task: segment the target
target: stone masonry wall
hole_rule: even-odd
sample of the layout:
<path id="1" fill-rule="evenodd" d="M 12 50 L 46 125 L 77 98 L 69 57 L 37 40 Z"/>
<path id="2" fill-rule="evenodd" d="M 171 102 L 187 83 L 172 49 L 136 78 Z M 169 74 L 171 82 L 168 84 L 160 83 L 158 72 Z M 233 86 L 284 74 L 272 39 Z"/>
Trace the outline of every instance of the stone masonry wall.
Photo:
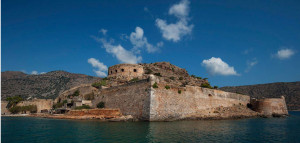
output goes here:
<path id="1" fill-rule="evenodd" d="M 40 111 L 45 109 L 50 110 L 52 108 L 53 104 L 53 100 L 51 99 L 35 99 L 27 101 L 22 101 L 17 104 L 17 106 L 21 106 L 36 105 L 37 107 L 37 113 L 38 113 L 42 112 Z"/>
<path id="2" fill-rule="evenodd" d="M 282 96 L 281 98 L 276 98 L 258 99 L 251 99 L 251 104 L 254 111 L 261 113 L 266 116 L 279 115 L 288 115 L 288 112 L 285 100 L 286 99 Z"/>
<path id="3" fill-rule="evenodd" d="M 150 121 L 175 120 L 188 118 L 193 117 L 210 117 L 214 116 L 214 110 L 218 107 L 230 107 L 235 105 L 239 105 L 246 106 L 251 101 L 249 96 L 233 93 L 226 92 L 218 90 L 211 89 L 194 86 L 188 86 L 179 88 L 171 87 L 170 89 L 166 89 L 164 84 L 158 83 L 158 88 L 151 88 L 150 111 Z M 152 77 L 152 83 L 157 82 L 155 78 L 156 77 Z M 178 90 L 181 90 L 181 94 L 178 93 Z"/>
<path id="4" fill-rule="evenodd" d="M 7 101 L 1 101 L 1 115 L 4 115 L 2 114 L 6 115 L 10 114 L 10 113 L 6 107 L 8 103 Z"/>
<path id="5" fill-rule="evenodd" d="M 136 77 L 140 77 L 143 76 L 144 72 L 143 66 L 136 64 L 119 64 L 108 68 L 108 78 L 113 78 L 124 79 L 128 80 L 132 79 Z"/>
<path id="6" fill-rule="evenodd" d="M 124 85 L 103 89 L 100 91 L 99 95 L 95 97 L 95 100 L 93 100 L 93 107 L 97 107 L 96 106 L 100 101 L 105 102 L 105 108 L 120 109 L 121 113 L 124 115 L 131 115 L 136 119 L 145 120 L 149 120 L 149 116 L 150 110 L 149 112 L 150 100 L 150 82 L 147 80 L 142 80 L 135 82 Z"/>

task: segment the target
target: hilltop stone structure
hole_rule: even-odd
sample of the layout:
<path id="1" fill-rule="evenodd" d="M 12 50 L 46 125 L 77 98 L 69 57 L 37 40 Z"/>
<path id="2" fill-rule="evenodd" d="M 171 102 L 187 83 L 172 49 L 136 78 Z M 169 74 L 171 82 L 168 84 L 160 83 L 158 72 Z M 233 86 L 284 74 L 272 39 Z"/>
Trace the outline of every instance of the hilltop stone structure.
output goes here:
<path id="1" fill-rule="evenodd" d="M 121 80 L 130 80 L 134 78 L 138 78 L 143 76 L 144 72 L 143 66 L 142 65 L 134 64 L 119 64 L 117 65 L 116 65 L 109 67 L 108 72 L 108 78 L 115 78 Z"/>

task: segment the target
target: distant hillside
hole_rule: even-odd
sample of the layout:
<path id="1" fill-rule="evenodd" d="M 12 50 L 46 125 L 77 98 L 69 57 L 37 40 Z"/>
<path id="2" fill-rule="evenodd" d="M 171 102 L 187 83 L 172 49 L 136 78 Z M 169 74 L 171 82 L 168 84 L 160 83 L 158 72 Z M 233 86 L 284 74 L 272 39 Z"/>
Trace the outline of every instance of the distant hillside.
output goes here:
<path id="1" fill-rule="evenodd" d="M 281 82 L 277 83 L 262 84 L 254 85 L 241 86 L 231 87 L 225 87 L 219 88 L 222 90 L 232 92 L 240 93 L 250 95 L 251 97 L 258 98 L 264 98 L 262 97 L 269 98 L 275 97 L 277 98 L 283 96 L 285 97 L 287 104 L 288 110 L 300 110 L 300 82 Z"/>
<path id="2" fill-rule="evenodd" d="M 32 97 L 41 98 L 50 98 L 54 99 L 62 92 L 73 87 L 81 84 L 85 84 L 92 83 L 96 81 L 102 79 L 98 77 L 89 76 L 81 74 L 76 74 L 63 71 L 54 71 L 43 74 L 37 75 L 29 75 L 22 72 L 14 71 L 7 71 L 1 73 L 1 84 L 2 88 L 1 93 L 2 100 L 4 100 L 6 97 L 18 95 L 24 98 Z"/>

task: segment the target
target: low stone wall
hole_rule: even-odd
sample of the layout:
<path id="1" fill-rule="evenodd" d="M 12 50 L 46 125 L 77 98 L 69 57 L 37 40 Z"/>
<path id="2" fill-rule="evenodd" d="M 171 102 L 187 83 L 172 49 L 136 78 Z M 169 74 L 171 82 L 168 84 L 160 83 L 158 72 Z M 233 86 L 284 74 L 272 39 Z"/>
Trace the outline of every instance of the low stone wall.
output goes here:
<path id="1" fill-rule="evenodd" d="M 82 116 L 91 115 L 98 116 L 111 117 L 122 116 L 122 115 L 119 109 L 85 109 L 81 110 L 72 110 L 67 113 L 67 115 L 76 116 Z"/>
<path id="2" fill-rule="evenodd" d="M 282 96 L 281 98 L 276 98 L 258 99 L 251 99 L 251 105 L 253 110 L 262 114 L 262 115 L 269 116 L 288 115 L 288 112 L 285 100 L 286 99 Z"/>
<path id="3" fill-rule="evenodd" d="M 149 120 L 149 116 L 150 110 L 149 105 L 150 107 L 150 82 L 147 80 L 139 80 L 141 81 L 134 82 L 124 85 L 117 86 L 109 88 L 103 89 L 100 91 L 99 95 L 96 96 L 92 103 L 93 105 L 92 107 L 96 108 L 97 104 L 100 102 L 104 102 L 105 104 L 105 108 L 121 109 L 120 110 L 123 115 L 131 115 L 136 119 L 145 120 Z"/>
<path id="4" fill-rule="evenodd" d="M 45 110 L 45 109 L 49 111 L 52 108 L 53 104 L 53 100 L 51 99 L 35 99 L 27 101 L 22 101 L 17 104 L 17 106 L 21 106 L 36 105 L 37 107 L 37 113 L 41 113 L 41 110 Z"/>

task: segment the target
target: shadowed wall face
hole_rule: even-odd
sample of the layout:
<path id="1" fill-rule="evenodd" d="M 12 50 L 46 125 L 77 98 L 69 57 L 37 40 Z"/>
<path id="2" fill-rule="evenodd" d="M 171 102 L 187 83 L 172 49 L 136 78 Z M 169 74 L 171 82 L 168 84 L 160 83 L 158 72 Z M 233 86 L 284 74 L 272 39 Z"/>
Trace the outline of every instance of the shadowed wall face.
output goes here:
<path id="1" fill-rule="evenodd" d="M 254 111 L 261 113 L 266 116 L 279 115 L 288 115 L 288 112 L 285 100 L 286 99 L 282 96 L 281 98 L 277 98 L 259 99 L 251 99 L 251 104 Z"/>

